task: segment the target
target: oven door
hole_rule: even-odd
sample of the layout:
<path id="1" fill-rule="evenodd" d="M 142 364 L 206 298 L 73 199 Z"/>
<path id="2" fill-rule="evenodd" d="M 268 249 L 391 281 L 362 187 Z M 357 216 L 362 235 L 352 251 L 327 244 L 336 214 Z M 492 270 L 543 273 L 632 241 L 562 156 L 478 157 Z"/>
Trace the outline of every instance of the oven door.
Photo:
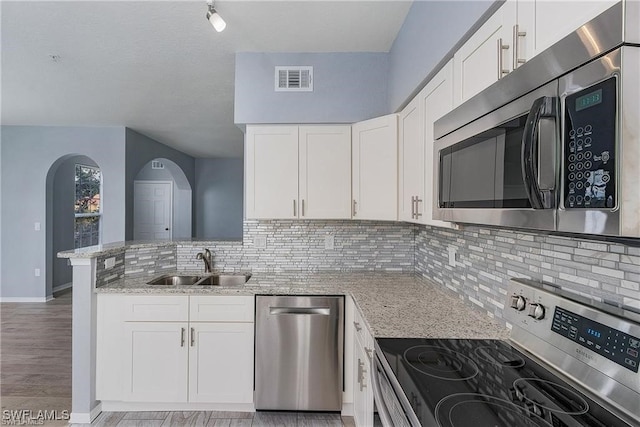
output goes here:
<path id="1" fill-rule="evenodd" d="M 373 358 L 372 375 L 372 380 L 375 402 L 381 422 L 384 427 L 421 427 L 421 424 L 412 409 L 410 404 L 401 388 L 390 367 L 388 374 L 382 364 L 387 361 L 381 361 L 380 357 L 384 358 L 384 355 L 380 356 L 376 354 Z"/>
<path id="2" fill-rule="evenodd" d="M 444 221 L 547 230 L 554 230 L 559 168 L 559 121 L 557 117 L 558 105 L 558 82 L 554 81 L 440 138 L 435 145 L 434 168 L 434 218 Z"/>

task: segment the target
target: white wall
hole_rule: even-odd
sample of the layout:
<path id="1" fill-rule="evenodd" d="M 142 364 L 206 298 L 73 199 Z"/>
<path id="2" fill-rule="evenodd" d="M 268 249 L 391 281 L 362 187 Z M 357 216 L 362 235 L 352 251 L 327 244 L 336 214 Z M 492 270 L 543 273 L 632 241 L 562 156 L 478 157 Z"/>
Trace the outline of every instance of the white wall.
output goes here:
<path id="1" fill-rule="evenodd" d="M 52 251 L 52 231 L 47 223 L 47 197 L 52 197 L 53 189 L 52 179 L 47 191 L 47 176 L 57 168 L 67 156 L 86 155 L 97 163 L 103 174 L 103 218 L 102 243 L 125 240 L 125 129 L 121 127 L 91 127 L 1 126 L 0 133 L 2 139 L 1 176 L 1 225 L 2 268 L 0 272 L 0 298 L 26 298 L 43 299 L 51 294 L 51 283 L 46 284 L 46 273 L 51 270 L 51 261 L 46 258 L 47 246 Z M 34 222 L 41 223 L 41 231 L 34 231 Z M 41 275 L 37 278 L 34 273 L 35 268 L 40 268 Z"/>

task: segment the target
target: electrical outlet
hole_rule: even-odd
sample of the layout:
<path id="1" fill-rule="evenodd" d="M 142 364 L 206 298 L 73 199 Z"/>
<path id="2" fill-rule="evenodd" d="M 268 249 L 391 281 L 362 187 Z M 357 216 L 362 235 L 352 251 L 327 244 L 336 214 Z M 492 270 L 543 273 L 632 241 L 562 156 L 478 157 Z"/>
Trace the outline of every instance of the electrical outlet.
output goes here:
<path id="1" fill-rule="evenodd" d="M 111 257 L 104 260 L 104 268 L 106 269 L 110 269 L 114 267 L 115 265 L 115 257 Z"/>
<path id="2" fill-rule="evenodd" d="M 328 250 L 334 250 L 335 248 L 335 240 L 334 235 L 326 235 L 325 238 L 325 249 Z"/>
<path id="3" fill-rule="evenodd" d="M 41 270 L 39 268 L 35 268 L 34 273 L 35 277 L 40 277 L 41 273 Z"/>
<path id="4" fill-rule="evenodd" d="M 39 222 L 34 222 L 34 231 L 40 231 L 41 229 L 41 223 Z"/>
<path id="5" fill-rule="evenodd" d="M 254 239 L 254 246 L 259 249 L 266 249 L 267 244 L 266 237 L 267 236 L 256 236 Z"/>
<path id="6" fill-rule="evenodd" d="M 456 257 L 457 251 L 455 247 L 449 247 L 448 250 L 448 260 L 449 266 L 456 267 Z"/>

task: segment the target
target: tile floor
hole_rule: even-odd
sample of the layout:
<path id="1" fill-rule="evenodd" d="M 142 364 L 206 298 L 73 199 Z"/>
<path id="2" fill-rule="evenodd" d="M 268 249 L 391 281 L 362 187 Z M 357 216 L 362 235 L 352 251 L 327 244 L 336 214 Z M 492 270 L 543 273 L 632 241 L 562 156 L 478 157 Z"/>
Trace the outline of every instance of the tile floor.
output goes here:
<path id="1" fill-rule="evenodd" d="M 62 412 L 71 410 L 71 309 L 72 291 L 62 291 L 54 300 L 47 303 L 0 303 L 0 405 L 2 410 L 30 410 L 34 413 L 44 410 Z M 271 426 L 284 427 L 312 427 L 354 426 L 353 418 L 330 413 L 260 412 L 254 413 L 195 411 L 191 412 L 113 412 L 101 414 L 91 425 L 106 427 L 141 427 L 170 426 L 225 427 Z M 44 426 L 67 426 L 67 421 L 45 421 Z M 0 420 L 4 425 L 8 422 Z"/>
<path id="2" fill-rule="evenodd" d="M 114 412 L 101 414 L 92 425 L 103 427 L 165 427 L 172 426 L 217 427 L 331 427 L 354 426 L 352 417 L 342 417 L 336 413 L 306 413 L 284 412 L 258 412 L 254 413 L 232 412 L 192 411 L 194 412 Z"/>

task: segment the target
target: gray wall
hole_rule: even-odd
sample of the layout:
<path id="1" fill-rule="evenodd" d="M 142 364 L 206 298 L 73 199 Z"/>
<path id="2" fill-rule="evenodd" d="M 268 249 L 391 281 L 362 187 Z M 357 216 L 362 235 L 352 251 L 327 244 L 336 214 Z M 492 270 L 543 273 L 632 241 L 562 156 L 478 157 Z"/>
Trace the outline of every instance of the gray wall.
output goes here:
<path id="1" fill-rule="evenodd" d="M 241 124 L 256 123 L 351 123 L 386 114 L 387 110 L 387 97 L 388 55 L 384 53 L 236 53 L 235 99 L 235 123 Z M 274 66 L 314 66 L 314 92 L 274 92 Z"/>
<path id="2" fill-rule="evenodd" d="M 77 155 L 86 155 L 98 164 L 103 174 L 103 206 L 102 243 L 125 240 L 125 206 L 124 127 L 60 127 L 38 126 L 1 126 L 0 133 L 2 139 L 1 178 L 2 217 L 0 227 L 2 231 L 2 268 L 0 272 L 0 297 L 5 298 L 44 298 L 51 294 L 52 274 L 52 257 L 46 256 L 53 253 L 52 213 L 53 177 L 59 165 L 67 158 Z M 34 222 L 41 223 L 41 231 L 34 231 Z M 41 276 L 36 278 L 33 271 L 38 267 L 41 271 Z"/>
<path id="3" fill-rule="evenodd" d="M 243 231 L 243 180 L 244 166 L 243 159 L 196 159 L 196 186 L 195 190 L 196 208 L 196 217 L 195 237 L 210 239 L 242 239 Z"/>
<path id="4" fill-rule="evenodd" d="M 57 169 L 53 178 L 52 211 L 52 236 L 53 240 L 52 267 L 52 285 L 54 289 L 59 286 L 72 282 L 72 269 L 68 264 L 66 259 L 57 258 L 56 253 L 74 248 L 75 244 L 74 234 L 75 228 L 74 213 L 75 191 L 75 163 L 91 166 L 98 166 L 93 160 L 85 156 L 77 156 L 65 160 Z"/>
<path id="5" fill-rule="evenodd" d="M 194 158 L 158 142 L 146 136 L 127 128 L 126 131 L 126 142 L 125 209 L 126 226 L 125 235 L 127 241 L 133 239 L 133 183 L 137 174 L 141 171 L 146 164 L 152 160 L 158 158 L 165 158 L 171 160 L 181 168 L 190 184 L 191 188 L 194 188 L 195 162 Z"/>
<path id="6" fill-rule="evenodd" d="M 493 4 L 493 0 L 480 0 L 440 1 L 414 1 L 389 53 L 388 102 L 387 110 L 391 112 L 396 111 L 418 91 L 426 83 L 425 79 L 446 56 L 449 52 L 474 24 Z"/>

